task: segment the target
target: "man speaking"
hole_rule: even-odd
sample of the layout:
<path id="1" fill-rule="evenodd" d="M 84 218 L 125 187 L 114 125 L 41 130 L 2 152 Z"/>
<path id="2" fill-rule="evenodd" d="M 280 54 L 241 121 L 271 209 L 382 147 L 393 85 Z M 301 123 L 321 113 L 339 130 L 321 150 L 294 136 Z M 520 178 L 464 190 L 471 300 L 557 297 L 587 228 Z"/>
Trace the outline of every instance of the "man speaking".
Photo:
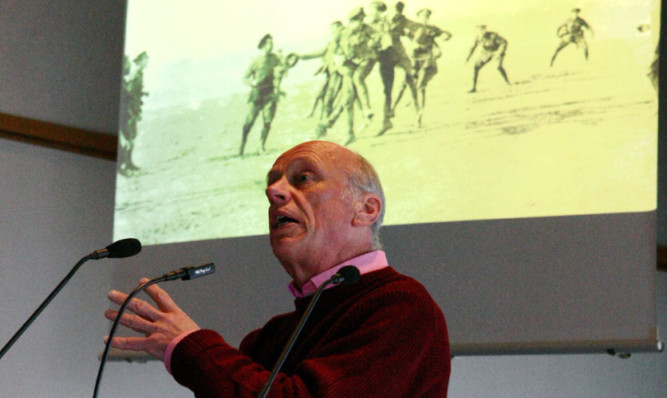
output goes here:
<path id="1" fill-rule="evenodd" d="M 158 307 L 134 298 L 127 307 L 134 313 L 122 315 L 121 324 L 141 333 L 146 337 L 114 337 L 112 346 L 121 349 L 144 351 L 164 361 L 168 370 L 179 383 L 192 390 L 197 397 L 255 397 L 262 388 L 315 291 L 342 267 L 352 265 L 359 269 L 361 276 L 357 283 L 349 285 L 327 285 L 269 391 L 271 397 L 446 397 L 451 367 L 448 336 L 443 313 L 421 284 L 391 268 L 381 247 L 378 235 L 385 209 L 383 190 L 378 177 L 372 166 L 361 156 L 339 145 L 324 141 L 313 141 L 298 145 L 281 155 L 268 173 L 266 193 L 270 205 L 268 213 L 272 251 L 292 279 L 289 289 L 296 298 L 294 312 L 276 316 L 244 338 L 238 349 L 231 346 L 216 331 L 200 329 L 172 300 L 164 290 L 153 284 L 146 291 Z M 121 305 L 128 295 L 112 290 L 108 298 Z M 104 315 L 113 321 L 118 313 L 109 309 Z"/>

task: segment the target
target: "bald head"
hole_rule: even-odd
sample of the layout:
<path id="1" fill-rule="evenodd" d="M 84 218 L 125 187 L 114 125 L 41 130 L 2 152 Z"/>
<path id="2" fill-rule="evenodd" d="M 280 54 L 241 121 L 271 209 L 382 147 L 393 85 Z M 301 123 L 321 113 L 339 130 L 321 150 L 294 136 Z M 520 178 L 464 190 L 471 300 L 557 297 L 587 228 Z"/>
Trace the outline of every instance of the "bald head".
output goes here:
<path id="1" fill-rule="evenodd" d="M 344 194 L 348 200 L 353 200 L 358 199 L 364 194 L 371 193 L 377 195 L 381 201 L 381 210 L 378 218 L 371 228 L 373 248 L 378 249 L 382 248 L 379 233 L 384 217 L 386 204 L 383 189 L 379 177 L 374 168 L 363 156 L 345 147 L 335 143 L 327 141 L 309 141 L 298 145 L 283 153 L 276 161 L 276 163 L 289 156 L 305 150 L 312 150 L 319 153 L 324 157 L 338 160 L 338 166 L 342 168 L 347 177 L 347 189 Z"/>
<path id="2" fill-rule="evenodd" d="M 380 247 L 378 235 L 384 212 L 384 196 L 377 175 L 370 164 L 360 155 L 341 146 L 327 141 L 311 141 L 299 145 L 283 153 L 275 162 L 268 174 L 266 194 L 270 204 L 269 211 L 270 238 L 274 253 L 295 280 L 301 281 L 341 262 Z"/>

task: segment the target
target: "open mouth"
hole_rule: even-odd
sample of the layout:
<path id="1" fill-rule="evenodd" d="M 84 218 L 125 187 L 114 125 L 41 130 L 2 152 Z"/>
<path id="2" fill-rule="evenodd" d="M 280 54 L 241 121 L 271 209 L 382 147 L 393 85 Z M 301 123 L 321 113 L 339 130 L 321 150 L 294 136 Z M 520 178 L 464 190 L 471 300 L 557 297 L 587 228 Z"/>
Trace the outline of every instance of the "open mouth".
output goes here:
<path id="1" fill-rule="evenodd" d="M 297 220 L 287 216 L 281 215 L 277 215 L 279 216 L 274 217 L 273 228 L 276 229 L 289 224 L 298 222 Z"/>

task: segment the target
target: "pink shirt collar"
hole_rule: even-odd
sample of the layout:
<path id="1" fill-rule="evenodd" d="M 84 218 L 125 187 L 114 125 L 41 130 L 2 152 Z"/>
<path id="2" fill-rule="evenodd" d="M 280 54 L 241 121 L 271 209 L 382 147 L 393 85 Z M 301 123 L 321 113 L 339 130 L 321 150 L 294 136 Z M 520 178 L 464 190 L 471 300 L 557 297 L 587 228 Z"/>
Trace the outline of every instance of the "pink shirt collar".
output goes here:
<path id="1" fill-rule="evenodd" d="M 351 265 L 357 267 L 362 275 L 387 267 L 388 265 L 385 252 L 381 250 L 375 250 L 345 261 L 314 276 L 300 289 L 296 285 L 293 280 L 287 287 L 290 292 L 297 298 L 301 298 L 309 296 L 315 293 L 318 288 L 335 274 L 344 266 Z M 330 284 L 326 289 L 337 285 Z"/>

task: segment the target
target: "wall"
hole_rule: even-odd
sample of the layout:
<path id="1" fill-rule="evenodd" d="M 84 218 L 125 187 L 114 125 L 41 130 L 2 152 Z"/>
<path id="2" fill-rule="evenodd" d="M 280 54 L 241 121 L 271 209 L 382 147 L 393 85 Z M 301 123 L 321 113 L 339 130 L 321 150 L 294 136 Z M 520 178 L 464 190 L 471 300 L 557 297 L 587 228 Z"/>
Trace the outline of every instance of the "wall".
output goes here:
<path id="1" fill-rule="evenodd" d="M 0 301 L 0 345 L 5 343 L 80 257 L 110 243 L 113 208 L 114 163 L 4 140 L 0 140 Z M 5 0 L 0 6 L 0 111 L 108 133 L 115 132 L 123 29 L 124 1 L 39 0 L 28 2 Z M 103 347 L 102 338 L 110 327 L 101 314 L 107 306 L 105 296 L 115 269 L 126 271 L 121 260 L 103 260 L 86 264 L 18 342 L 0 362 L 0 386 L 2 396 L 38 396 L 61 397 L 84 396 L 92 393 L 98 366 L 96 355 Z M 519 356 L 511 357 L 465 357 L 454 359 L 450 397 L 657 397 L 666 390 L 667 354 L 635 354 L 629 359 L 600 355 Z M 142 363 L 110 363 L 106 370 L 101 396 L 190 397 L 190 393 L 172 382 L 159 362 Z M 660 273 L 658 280 L 658 312 L 663 341 L 667 328 L 667 273 Z M 665 233 L 660 233 L 660 241 L 665 243 Z"/>
<path id="2" fill-rule="evenodd" d="M 3 346 L 71 269 L 80 258 L 109 244 L 112 225 L 114 163 L 10 141 L 2 140 L 0 144 L 0 231 L 0 300 L 3 304 L 0 310 L 0 340 Z M 108 291 L 115 264 L 111 259 L 86 263 L 0 361 L 0 395 L 20 397 L 38 396 L 70 397 L 91 395 L 97 367 L 96 352 L 104 348 L 102 339 L 108 328 L 102 314 L 107 305 L 103 292 Z"/>
<path id="3" fill-rule="evenodd" d="M 68 0 L 2 0 L 0 7 L 0 112 L 106 133 L 116 132 L 124 32 L 125 1 L 90 0 L 86 1 Z"/>

